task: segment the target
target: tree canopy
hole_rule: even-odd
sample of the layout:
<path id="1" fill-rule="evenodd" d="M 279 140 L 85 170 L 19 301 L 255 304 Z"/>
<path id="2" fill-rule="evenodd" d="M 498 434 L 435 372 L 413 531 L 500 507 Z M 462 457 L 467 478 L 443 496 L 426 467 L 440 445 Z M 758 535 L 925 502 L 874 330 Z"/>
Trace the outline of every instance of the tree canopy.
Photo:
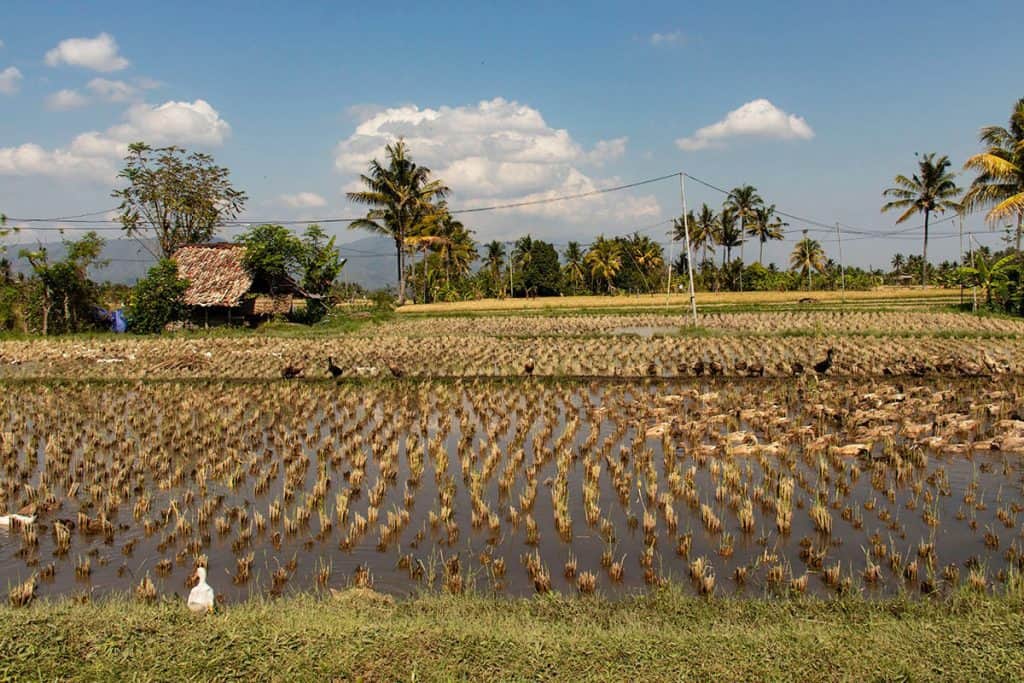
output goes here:
<path id="1" fill-rule="evenodd" d="M 126 233 L 132 236 L 153 230 L 163 257 L 170 258 L 179 247 L 211 240 L 222 221 L 234 219 L 244 208 L 247 195 L 232 185 L 228 169 L 215 164 L 212 156 L 175 146 L 156 148 L 140 142 L 130 145 L 125 167 L 118 176 L 128 182 L 125 187 L 113 191 L 112 196 L 120 200 L 118 217 Z"/>

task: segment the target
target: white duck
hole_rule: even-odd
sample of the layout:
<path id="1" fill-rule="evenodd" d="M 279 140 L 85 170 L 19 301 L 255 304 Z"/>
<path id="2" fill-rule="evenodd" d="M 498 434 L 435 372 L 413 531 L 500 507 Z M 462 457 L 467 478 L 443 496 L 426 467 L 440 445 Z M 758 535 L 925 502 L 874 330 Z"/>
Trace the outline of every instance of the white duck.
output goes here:
<path id="1" fill-rule="evenodd" d="M 36 519 L 36 515 L 23 515 L 15 513 L 14 514 L 0 515 L 0 528 L 9 528 L 15 522 L 23 525 L 30 525 L 34 523 Z"/>
<path id="2" fill-rule="evenodd" d="M 187 605 L 192 612 L 199 613 L 208 612 L 213 610 L 215 595 L 211 586 L 206 582 L 207 570 L 203 567 L 198 567 L 196 570 L 199 580 L 198 584 L 192 588 L 188 598 Z"/>

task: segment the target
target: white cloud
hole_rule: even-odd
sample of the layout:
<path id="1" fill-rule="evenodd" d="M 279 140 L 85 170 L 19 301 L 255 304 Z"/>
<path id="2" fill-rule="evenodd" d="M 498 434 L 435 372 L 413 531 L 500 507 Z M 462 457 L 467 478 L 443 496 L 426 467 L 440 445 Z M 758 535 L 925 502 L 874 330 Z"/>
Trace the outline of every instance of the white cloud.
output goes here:
<path id="1" fill-rule="evenodd" d="M 106 79 L 101 77 L 97 77 L 88 82 L 87 87 L 94 95 L 110 102 L 126 102 L 135 98 L 138 92 L 137 88 L 123 81 Z"/>
<path id="2" fill-rule="evenodd" d="M 64 64 L 86 68 L 102 72 L 109 72 L 124 69 L 130 64 L 128 60 L 119 55 L 117 43 L 112 36 L 106 33 L 101 33 L 94 38 L 72 38 L 61 41 L 56 47 L 48 51 L 45 56 L 46 65 L 53 66 Z"/>
<path id="3" fill-rule="evenodd" d="M 615 138 L 617 139 L 599 141 L 591 152 L 587 156 L 588 160 L 597 165 L 602 165 L 609 161 L 619 158 L 624 155 L 628 138 L 626 137 Z"/>
<path id="4" fill-rule="evenodd" d="M 47 150 L 31 142 L 17 147 L 0 148 L 0 174 L 19 175 L 42 175 L 62 177 L 79 177 L 104 182 L 112 182 L 130 143 L 141 140 L 154 145 L 182 144 L 206 146 L 218 146 L 230 133 L 230 127 L 213 107 L 203 100 L 189 102 L 170 101 L 158 106 L 143 104 L 133 105 L 125 114 L 126 122 L 108 128 L 105 132 L 89 131 L 76 136 L 66 148 Z"/>
<path id="5" fill-rule="evenodd" d="M 665 46 L 681 44 L 685 42 L 685 37 L 681 31 L 676 30 L 676 31 L 665 33 L 661 33 L 655 32 L 650 36 L 649 41 L 653 46 Z"/>
<path id="6" fill-rule="evenodd" d="M 299 192 L 295 194 L 284 194 L 280 195 L 280 199 L 283 203 L 292 208 L 310 208 L 326 206 L 327 202 L 325 198 L 313 192 Z"/>
<path id="7" fill-rule="evenodd" d="M 108 136 L 121 142 L 143 141 L 156 145 L 176 143 L 187 143 L 214 146 L 219 146 L 230 133 L 230 126 L 208 102 L 198 99 L 193 102 L 168 101 L 158 106 L 141 103 L 131 106 L 126 114 L 127 122 L 108 129 Z"/>
<path id="8" fill-rule="evenodd" d="M 62 89 L 48 96 L 46 102 L 46 107 L 51 110 L 58 111 L 68 110 L 82 107 L 88 103 L 88 98 L 77 91 L 72 89 Z"/>
<path id="9" fill-rule="evenodd" d="M 32 142 L 16 147 L 0 148 L 0 174 L 21 175 L 70 176 L 92 177 L 113 175 L 113 168 L 107 160 L 80 156 L 69 150 L 46 150 Z"/>
<path id="10" fill-rule="evenodd" d="M 363 108 L 352 111 L 362 115 L 353 133 L 338 144 L 335 150 L 335 163 L 338 170 L 347 173 L 364 173 L 370 160 L 383 158 L 385 145 L 402 136 L 408 144 L 414 159 L 447 183 L 453 190 L 452 205 L 479 206 L 495 202 L 527 201 L 588 191 L 613 183 L 606 180 L 598 181 L 581 171 L 579 166 L 596 165 L 621 156 L 625 150 L 627 138 L 600 141 L 589 151 L 580 146 L 567 131 L 550 127 L 538 110 L 500 97 L 465 106 L 443 106 L 436 109 L 407 105 L 383 109 Z M 575 222 L 584 222 L 600 215 L 648 216 L 659 211 L 654 197 L 642 197 L 639 205 L 619 195 L 613 200 L 604 195 L 582 200 L 519 208 L 517 212 L 561 218 Z M 350 182 L 344 189 L 353 189 Z"/>
<path id="11" fill-rule="evenodd" d="M 814 133 L 804 118 L 784 112 L 766 99 L 758 99 L 749 102 L 730 112 L 719 122 L 700 128 L 690 137 L 680 138 L 675 141 L 679 148 L 686 151 L 693 151 L 718 146 L 730 138 L 745 136 L 789 140 L 798 139 L 807 140 L 814 137 Z"/>
<path id="12" fill-rule="evenodd" d="M 18 68 L 12 66 L 0 71 L 0 93 L 9 95 L 17 92 L 20 85 L 20 81 L 24 78 Z"/>

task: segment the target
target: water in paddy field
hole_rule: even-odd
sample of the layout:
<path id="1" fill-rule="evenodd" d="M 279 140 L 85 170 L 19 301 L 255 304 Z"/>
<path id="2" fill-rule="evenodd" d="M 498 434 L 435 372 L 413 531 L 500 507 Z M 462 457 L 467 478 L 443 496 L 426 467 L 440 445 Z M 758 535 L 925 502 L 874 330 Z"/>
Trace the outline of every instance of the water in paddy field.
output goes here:
<path id="1" fill-rule="evenodd" d="M 594 573 L 597 590 L 613 596 L 669 580 L 697 590 L 690 563 L 704 557 L 717 594 L 773 595 L 807 574 L 807 592 L 827 595 L 828 568 L 870 595 L 949 587 L 973 574 L 994 588 L 1009 569 L 1021 567 L 1024 427 L 1017 414 L 1021 382 L 937 379 L 901 382 L 788 380 L 676 381 L 492 381 L 337 384 L 325 382 L 12 383 L 0 398 L 3 505 L 7 513 L 34 503 L 38 520 L 28 529 L 0 529 L 0 569 L 10 587 L 36 573 L 40 595 L 131 592 L 148 573 L 160 595 L 184 595 L 197 557 L 206 556 L 211 586 L 230 603 L 254 595 L 346 586 L 360 567 L 368 568 L 375 589 L 398 595 L 445 586 L 445 566 L 457 555 L 462 585 L 514 595 L 531 595 L 547 573 L 553 590 L 575 593 L 582 572 Z M 60 521 L 72 530 L 66 550 L 58 551 L 54 527 Z M 238 559 L 252 554 L 249 578 L 238 577 Z"/>

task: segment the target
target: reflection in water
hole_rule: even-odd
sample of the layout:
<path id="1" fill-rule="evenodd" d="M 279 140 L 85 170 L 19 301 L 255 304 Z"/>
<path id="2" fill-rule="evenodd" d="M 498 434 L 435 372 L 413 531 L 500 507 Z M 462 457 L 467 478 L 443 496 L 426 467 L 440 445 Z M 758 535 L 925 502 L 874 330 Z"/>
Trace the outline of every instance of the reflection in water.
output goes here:
<path id="1" fill-rule="evenodd" d="M 776 589 L 824 593 L 845 580 L 876 595 L 948 582 L 982 572 L 991 585 L 1010 564 L 1020 565 L 1021 455 L 1024 425 L 1015 414 L 1013 380 L 999 390 L 980 380 L 884 385 L 851 381 L 734 380 L 711 383 L 694 381 L 430 381 L 351 385 L 316 382 L 201 382 L 114 384 L 14 384 L 1 396 L 4 512 L 35 512 L 38 521 L 26 528 L 0 529 L 0 569 L 11 585 L 37 574 L 41 595 L 134 590 L 148 575 L 159 595 L 187 595 L 197 558 L 209 567 L 209 582 L 229 603 L 257 594 L 344 585 L 358 573 L 380 591 L 404 595 L 429 584 L 455 583 L 522 596 L 545 586 L 568 593 L 593 580 L 598 591 L 614 594 L 667 580 L 727 593 L 764 594 Z"/>

